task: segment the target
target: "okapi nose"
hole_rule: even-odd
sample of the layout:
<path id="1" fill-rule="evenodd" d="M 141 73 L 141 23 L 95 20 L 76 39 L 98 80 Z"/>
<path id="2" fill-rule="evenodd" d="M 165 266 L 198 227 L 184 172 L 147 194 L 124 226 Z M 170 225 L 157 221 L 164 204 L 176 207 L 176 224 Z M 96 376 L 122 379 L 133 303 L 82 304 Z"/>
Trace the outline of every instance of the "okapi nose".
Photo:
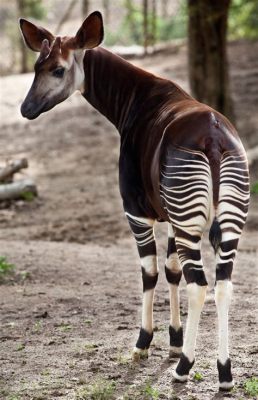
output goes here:
<path id="1" fill-rule="evenodd" d="M 22 116 L 29 119 L 33 119 L 35 114 L 35 108 L 36 110 L 35 103 L 32 101 L 26 101 L 26 100 L 22 103 L 21 108 L 21 112 Z"/>

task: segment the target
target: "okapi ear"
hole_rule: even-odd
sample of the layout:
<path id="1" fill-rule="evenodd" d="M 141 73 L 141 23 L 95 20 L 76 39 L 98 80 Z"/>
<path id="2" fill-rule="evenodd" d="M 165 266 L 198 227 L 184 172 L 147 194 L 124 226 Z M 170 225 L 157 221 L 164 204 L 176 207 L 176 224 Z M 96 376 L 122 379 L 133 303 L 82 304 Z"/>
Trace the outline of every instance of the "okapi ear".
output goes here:
<path id="1" fill-rule="evenodd" d="M 32 50 L 36 52 L 40 51 L 43 40 L 47 39 L 50 45 L 53 40 L 54 40 L 54 36 L 48 31 L 45 29 L 41 27 L 39 27 L 28 21 L 22 18 L 18 21 L 20 22 L 20 27 L 22 34 L 22 35 L 27 46 Z"/>
<path id="2" fill-rule="evenodd" d="M 83 23 L 81 27 L 78 31 L 75 37 L 75 44 L 76 48 L 85 49 L 91 49 L 97 46 L 102 42 L 104 35 L 103 21 L 101 13 L 97 11 L 95 11 L 88 16 Z"/>

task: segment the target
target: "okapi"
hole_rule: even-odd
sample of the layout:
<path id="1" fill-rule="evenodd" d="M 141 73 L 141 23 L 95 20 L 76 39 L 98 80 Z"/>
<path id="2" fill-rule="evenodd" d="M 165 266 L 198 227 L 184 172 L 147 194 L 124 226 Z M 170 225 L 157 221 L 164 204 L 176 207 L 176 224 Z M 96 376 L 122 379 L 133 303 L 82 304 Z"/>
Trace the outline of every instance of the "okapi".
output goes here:
<path id="1" fill-rule="evenodd" d="M 50 32 L 24 19 L 19 20 L 25 42 L 30 49 L 40 53 L 35 65 L 35 76 L 31 87 L 21 107 L 22 116 L 32 120 L 66 99 L 76 90 L 80 90 L 87 101 L 115 125 L 120 134 L 121 144 L 119 163 L 119 181 L 124 210 L 136 241 L 141 262 L 143 290 L 142 322 L 139 337 L 132 353 L 135 361 L 147 353 L 153 337 L 153 307 L 154 291 L 158 277 L 158 270 L 154 226 L 155 221 L 168 221 L 168 246 L 165 271 L 170 291 L 170 356 L 181 356 L 174 372 L 174 378 L 181 382 L 186 381 L 195 359 L 195 346 L 200 315 L 204 304 L 207 285 L 201 254 L 201 240 L 206 227 L 211 225 L 209 238 L 216 255 L 216 271 L 215 300 L 217 309 L 219 345 L 217 363 L 220 388 L 226 390 L 233 387 L 228 345 L 228 314 L 232 290 L 231 276 L 238 243 L 247 215 L 249 199 L 249 181 L 248 166 L 245 151 L 234 127 L 225 117 L 205 104 L 199 103 L 173 82 L 147 72 L 102 48 L 95 49 L 103 40 L 103 22 L 100 12 L 93 12 L 86 19 L 74 37 L 53 36 Z M 188 301 L 188 315 L 184 340 L 180 316 L 178 288 L 183 271 L 187 285 Z"/>

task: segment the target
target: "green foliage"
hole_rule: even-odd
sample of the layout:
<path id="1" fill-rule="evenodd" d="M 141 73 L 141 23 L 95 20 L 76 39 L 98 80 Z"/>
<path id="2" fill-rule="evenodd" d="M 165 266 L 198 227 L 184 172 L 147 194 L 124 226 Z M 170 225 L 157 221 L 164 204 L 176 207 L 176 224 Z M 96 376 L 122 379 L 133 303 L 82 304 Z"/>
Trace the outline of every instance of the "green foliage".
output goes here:
<path id="1" fill-rule="evenodd" d="M 251 193 L 254 194 L 258 194 L 258 181 L 256 181 L 256 182 L 252 184 L 251 189 Z"/>
<path id="2" fill-rule="evenodd" d="M 33 192 L 27 191 L 29 192 L 25 192 L 21 194 L 22 199 L 29 202 L 33 201 L 36 196 Z"/>
<path id="3" fill-rule="evenodd" d="M 23 283 L 25 281 L 29 279 L 30 279 L 31 275 L 29 271 L 24 271 L 26 270 L 22 271 L 19 273 L 19 274 Z"/>
<path id="4" fill-rule="evenodd" d="M 0 281 L 4 279 L 3 278 L 10 274 L 14 271 L 15 267 L 14 265 L 9 263 L 6 258 L 7 257 L 1 256 L 0 257 Z"/>
<path id="5" fill-rule="evenodd" d="M 167 41 L 173 39 L 185 38 L 187 35 L 187 2 L 180 2 L 180 7 L 176 15 L 167 19 L 161 18 L 161 17 L 157 19 L 157 41 Z"/>
<path id="6" fill-rule="evenodd" d="M 25 344 L 19 344 L 17 348 L 16 347 L 16 351 L 21 351 L 25 349 Z"/>
<path id="7" fill-rule="evenodd" d="M 254 39 L 258 37 L 258 0 L 232 0 L 229 11 L 228 26 L 229 37 L 233 39 L 242 38 Z M 107 29 L 106 32 L 106 44 L 111 45 L 115 44 L 128 45 L 135 44 L 142 45 L 143 41 L 143 18 L 142 7 L 136 5 L 136 2 L 129 0 L 125 0 L 124 2 L 127 12 L 120 26 L 115 33 Z M 180 1 L 180 5 L 177 14 L 167 18 L 157 17 L 156 21 L 157 27 L 156 31 L 157 35 L 156 41 L 166 41 L 179 38 L 183 38 L 187 36 L 187 22 L 188 16 L 187 1 Z M 149 26 L 151 26 L 152 15 L 150 11 L 147 17 Z"/>
<path id="8" fill-rule="evenodd" d="M 70 324 L 66 323 L 62 323 L 59 327 L 60 331 L 64 332 L 68 332 L 68 331 L 72 330 L 72 326 Z"/>
<path id="9" fill-rule="evenodd" d="M 194 380 L 199 381 L 203 380 L 203 375 L 199 372 L 195 372 L 194 376 L 193 377 Z"/>
<path id="10" fill-rule="evenodd" d="M 124 45 L 125 46 L 134 44 L 141 45 L 143 44 L 143 18 L 142 7 L 137 6 L 133 1 L 129 1 L 130 6 L 128 11 L 116 32 L 114 32 L 106 28 L 105 33 L 105 44 L 109 46 L 116 44 Z M 157 16 L 156 21 L 156 41 L 168 41 L 168 40 L 186 37 L 187 31 L 187 9 L 186 2 L 182 1 L 181 0 L 178 12 L 174 17 L 170 17 L 165 19 Z M 148 23 L 150 30 L 150 42 L 151 40 L 151 29 L 152 13 L 150 12 L 147 17 Z M 128 10 L 128 0 L 124 2 Z"/>
<path id="11" fill-rule="evenodd" d="M 43 19 L 46 15 L 46 11 L 43 5 L 43 4 L 42 0 L 23 0 L 22 4 L 22 8 L 23 16 L 26 17 L 32 17 L 36 19 Z"/>
<path id="12" fill-rule="evenodd" d="M 42 321 L 36 321 L 33 327 L 33 332 L 37 333 L 38 332 L 42 329 Z"/>
<path id="13" fill-rule="evenodd" d="M 145 400 L 157 400 L 161 398 L 165 398 L 166 394 L 159 392 L 159 390 L 153 387 L 149 381 L 146 381 L 145 384 L 139 385 L 141 386 L 133 385 L 129 386 L 128 391 L 123 395 L 122 400 L 134 400 L 138 399 Z"/>
<path id="14" fill-rule="evenodd" d="M 88 352 L 90 353 L 93 352 L 97 351 L 98 347 L 99 346 L 95 343 L 88 343 L 84 345 L 84 349 Z"/>
<path id="15" fill-rule="evenodd" d="M 250 396 L 258 396 L 258 379 L 257 377 L 253 377 L 251 378 L 246 380 L 246 382 L 244 384 L 244 389 L 246 394 Z"/>
<path id="16" fill-rule="evenodd" d="M 76 396 L 76 400 L 107 400 L 114 399 L 114 392 L 116 387 L 115 382 L 111 381 L 103 380 L 99 380 L 93 384 L 85 385 L 77 391 Z"/>
<path id="17" fill-rule="evenodd" d="M 142 390 L 142 395 L 144 395 L 146 400 L 158 400 L 159 398 L 159 391 L 157 389 L 153 388 L 149 382 L 147 382 L 145 386 Z"/>
<path id="18" fill-rule="evenodd" d="M 229 29 L 229 36 L 234 39 L 241 38 L 246 38 L 253 39 L 258 38 L 258 0 L 232 0 L 232 4 L 230 8 L 229 15 L 228 25 Z"/>
<path id="19" fill-rule="evenodd" d="M 21 399 L 20 396 L 16 395 L 9 395 L 6 400 L 20 400 Z"/>

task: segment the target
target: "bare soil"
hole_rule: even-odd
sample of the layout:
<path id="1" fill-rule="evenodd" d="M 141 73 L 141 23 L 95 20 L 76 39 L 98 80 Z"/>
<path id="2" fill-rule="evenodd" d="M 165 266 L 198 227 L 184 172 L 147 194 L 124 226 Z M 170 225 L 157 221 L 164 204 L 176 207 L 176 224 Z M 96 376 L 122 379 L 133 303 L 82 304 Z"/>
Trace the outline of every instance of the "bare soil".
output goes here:
<path id="1" fill-rule="evenodd" d="M 113 126 L 94 110 L 78 94 L 33 122 L 22 121 L 18 113 L 18 106 L 33 77 L 29 75 L 1 78 L 1 124 L 0 145 L 1 165 L 7 159 L 27 156 L 31 165 L 26 174 L 34 178 L 39 188 L 39 197 L 31 202 L 20 201 L 9 204 L 0 204 L 0 255 L 5 255 L 16 267 L 14 275 L 7 278 L 0 288 L 0 399 L 68 399 L 80 399 L 79 394 L 88 383 L 97 382 L 101 388 L 101 379 L 115 382 L 114 399 L 152 399 L 145 392 L 148 385 L 157 390 L 160 399 L 200 400 L 229 398 L 234 399 L 248 398 L 243 389 L 244 382 L 257 373 L 258 342 L 257 337 L 257 300 L 258 196 L 253 195 L 249 219 L 241 241 L 233 277 L 234 297 L 230 313 L 231 351 L 236 388 L 229 394 L 219 393 L 217 387 L 216 354 L 217 349 L 216 312 L 214 301 L 214 258 L 206 238 L 202 247 L 209 284 L 209 289 L 200 325 L 196 362 L 189 382 L 184 385 L 172 383 L 172 370 L 177 360 L 168 360 L 168 335 L 169 313 L 168 292 L 163 270 L 166 248 L 166 224 L 158 224 L 157 230 L 160 258 L 160 277 L 157 287 L 154 315 L 156 330 L 149 359 L 134 365 L 130 360 L 130 352 L 137 338 L 140 321 L 141 303 L 141 277 L 136 247 L 124 216 L 118 186 L 118 173 L 119 137 Z M 233 94 L 237 125 L 246 147 L 251 148 L 258 145 L 258 90 L 258 43 L 241 42 L 230 45 L 230 59 Z M 160 75 L 169 77 L 188 90 L 186 52 L 183 48 L 173 55 L 158 55 L 134 62 Z M 185 326 L 187 307 L 185 283 L 181 283 L 183 325 Z M 200 381 L 193 379 L 194 372 L 200 372 L 204 378 Z M 255 162 L 252 168 L 252 179 L 258 179 Z"/>

